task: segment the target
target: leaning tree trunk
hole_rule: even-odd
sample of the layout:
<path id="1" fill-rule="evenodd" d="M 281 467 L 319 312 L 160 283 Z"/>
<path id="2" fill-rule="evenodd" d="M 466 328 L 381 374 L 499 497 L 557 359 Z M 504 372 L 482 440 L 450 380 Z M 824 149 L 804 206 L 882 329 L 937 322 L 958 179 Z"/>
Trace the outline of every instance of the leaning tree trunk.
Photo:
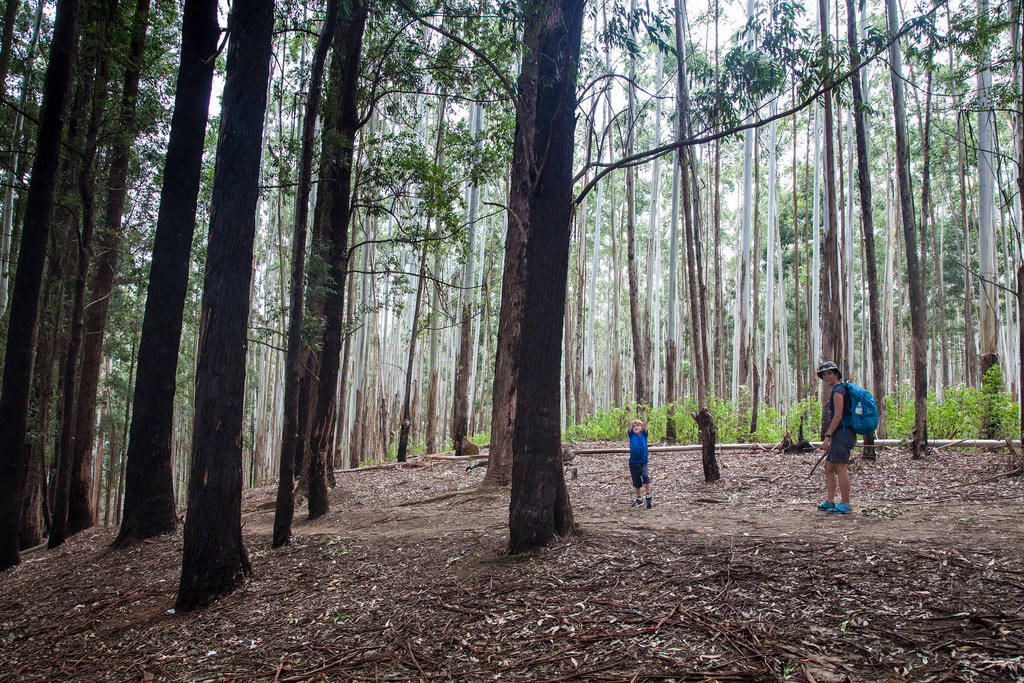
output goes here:
<path id="1" fill-rule="evenodd" d="M 852 79 L 854 117 L 857 153 L 857 167 L 863 239 L 863 250 L 869 297 L 869 326 L 872 366 L 873 393 L 879 406 L 880 434 L 885 436 L 885 387 L 877 271 L 874 242 L 873 209 L 867 140 L 867 128 L 863 103 L 861 80 L 858 75 Z M 857 40 L 857 24 L 855 0 L 847 0 L 847 35 L 849 44 L 851 64 L 858 65 L 860 61 Z M 869 455 L 874 455 L 873 449 Z"/>
<path id="2" fill-rule="evenodd" d="M 331 69 L 331 81 L 337 84 L 337 102 L 330 125 L 327 159 L 330 182 L 319 191 L 331 193 L 330 240 L 328 251 L 328 265 L 333 283 L 325 298 L 325 325 L 322 338 L 321 362 L 316 410 L 312 420 L 308 450 L 309 466 L 309 490 L 308 509 L 311 520 L 321 516 L 329 510 L 325 478 L 326 454 L 330 444 L 343 333 L 345 285 L 349 259 L 348 232 L 351 215 L 351 192 L 354 144 L 356 135 L 361 125 L 358 114 L 357 88 L 364 30 L 368 9 L 368 3 L 357 1 L 340 8 Z"/>
<path id="3" fill-rule="evenodd" d="M 924 297 L 919 267 L 909 169 L 909 147 L 907 138 L 901 52 L 897 39 L 897 12 L 894 0 L 887 0 L 888 31 L 891 42 L 889 48 L 890 71 L 894 105 L 894 121 L 896 140 L 896 167 L 900 200 L 900 211 L 904 234 L 911 318 L 915 398 L 915 421 L 912 446 L 915 459 L 921 456 L 927 439 L 926 418 L 927 381 Z"/>
<path id="4" fill-rule="evenodd" d="M 126 458 L 123 512 L 120 530 L 114 544 L 118 547 L 175 530 L 176 523 L 171 450 L 177 365 L 188 276 L 215 55 L 220 32 L 216 0 L 185 0 L 182 22 L 181 56 L 157 222 L 138 358 L 137 375 Z"/>
<path id="5" fill-rule="evenodd" d="M 585 0 L 539 0 L 527 4 L 524 51 L 519 84 L 509 212 L 510 231 L 524 233 L 520 285 L 524 299 L 518 338 L 505 340 L 516 380 L 517 402 L 512 434 L 513 463 L 509 523 L 509 552 L 527 552 L 576 529 L 564 479 L 560 451 L 559 386 L 553 379 L 559 375 L 572 209 L 572 165 L 575 122 L 576 80 Z M 509 314 L 504 301 L 509 292 L 503 291 L 502 313 Z"/>
<path id="6" fill-rule="evenodd" d="M 6 353 L 0 397 L 0 571 L 19 563 L 19 522 L 25 475 L 25 452 L 33 351 L 38 322 L 38 307 L 59 165 L 60 147 L 74 65 L 80 0 L 58 0 L 39 123 L 35 156 L 31 176 L 6 341 Z"/>
<path id="7" fill-rule="evenodd" d="M 188 511 L 184 531 L 181 580 L 176 606 L 184 610 L 195 609 L 231 591 L 252 570 L 241 534 L 242 438 L 250 292 L 264 120 L 266 108 L 274 13 L 273 0 L 235 0 L 229 26 L 230 36 L 213 191 L 197 360 L 195 415 Z"/>
<path id="8" fill-rule="evenodd" d="M 335 29 L 338 9 L 338 0 L 328 0 L 322 31 L 314 50 L 308 96 L 303 117 L 301 147 L 295 203 L 289 297 L 289 315 L 283 407 L 284 408 L 278 485 L 272 546 L 278 547 L 289 542 L 291 535 L 291 526 L 294 513 L 294 472 L 296 443 L 300 440 L 298 394 L 300 389 L 304 289 L 306 242 L 316 119 L 319 113 L 324 67 Z"/>

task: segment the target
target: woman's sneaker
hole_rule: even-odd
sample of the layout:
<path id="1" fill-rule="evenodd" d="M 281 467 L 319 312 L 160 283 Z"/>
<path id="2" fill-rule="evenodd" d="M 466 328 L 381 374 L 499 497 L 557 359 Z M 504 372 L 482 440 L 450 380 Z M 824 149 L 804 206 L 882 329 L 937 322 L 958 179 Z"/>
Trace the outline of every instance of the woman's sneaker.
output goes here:
<path id="1" fill-rule="evenodd" d="M 835 501 L 825 501 L 818 504 L 817 507 L 818 510 L 829 512 L 836 507 Z"/>
<path id="2" fill-rule="evenodd" d="M 839 502 L 841 503 L 836 504 L 830 509 L 826 510 L 830 514 L 850 514 L 854 512 L 852 506 L 846 504 Z"/>

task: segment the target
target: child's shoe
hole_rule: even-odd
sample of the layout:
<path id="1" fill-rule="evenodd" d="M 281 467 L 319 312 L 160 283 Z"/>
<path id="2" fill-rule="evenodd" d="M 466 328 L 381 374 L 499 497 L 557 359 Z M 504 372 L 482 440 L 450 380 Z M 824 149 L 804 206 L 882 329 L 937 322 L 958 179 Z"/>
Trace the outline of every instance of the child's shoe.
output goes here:
<path id="1" fill-rule="evenodd" d="M 643 500 L 642 502 L 641 498 L 636 498 L 633 502 L 631 506 L 632 507 L 638 507 L 642 505 L 643 505 Z"/>
<path id="2" fill-rule="evenodd" d="M 647 495 L 646 500 L 646 508 L 651 510 L 653 506 L 652 501 L 652 497 Z"/>
<path id="3" fill-rule="evenodd" d="M 817 509 L 823 511 L 828 512 L 832 510 L 836 505 L 834 501 L 828 500 L 818 504 Z"/>
<path id="4" fill-rule="evenodd" d="M 826 511 L 830 514 L 852 514 L 853 510 L 852 506 L 845 504 L 840 502 L 840 503 L 834 505 L 831 509 Z"/>

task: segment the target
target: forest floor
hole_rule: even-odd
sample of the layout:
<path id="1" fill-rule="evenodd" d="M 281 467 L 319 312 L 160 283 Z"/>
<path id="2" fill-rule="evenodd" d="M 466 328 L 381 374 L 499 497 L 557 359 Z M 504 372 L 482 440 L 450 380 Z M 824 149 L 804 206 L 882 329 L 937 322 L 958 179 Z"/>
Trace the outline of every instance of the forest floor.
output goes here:
<path id="1" fill-rule="evenodd" d="M 0 681 L 242 681 L 385 680 L 389 681 L 748 680 L 845 681 L 1024 680 L 1024 479 L 998 475 L 1016 465 L 1007 454 L 939 451 L 916 463 L 904 452 L 886 450 L 875 463 L 853 462 L 853 515 L 827 515 L 815 509 L 823 488 L 820 470 L 808 477 L 817 454 L 721 454 L 722 480 L 705 485 L 698 453 L 652 455 L 655 508 L 633 508 L 625 455 L 579 455 L 567 475 L 574 514 L 582 532 L 527 556 L 506 556 L 508 491 L 479 492 L 485 469 L 466 470 L 465 463 L 426 459 L 400 467 L 338 472 L 329 515 L 310 523 L 297 509 L 294 542 L 280 550 L 270 548 L 275 484 L 245 492 L 243 504 L 244 533 L 254 572 L 241 588 L 201 611 L 184 614 L 173 610 L 180 568 L 181 532 L 124 550 L 110 550 L 114 531 L 100 528 L 77 535 L 57 550 L 30 549 L 17 567 L 0 575 Z"/>

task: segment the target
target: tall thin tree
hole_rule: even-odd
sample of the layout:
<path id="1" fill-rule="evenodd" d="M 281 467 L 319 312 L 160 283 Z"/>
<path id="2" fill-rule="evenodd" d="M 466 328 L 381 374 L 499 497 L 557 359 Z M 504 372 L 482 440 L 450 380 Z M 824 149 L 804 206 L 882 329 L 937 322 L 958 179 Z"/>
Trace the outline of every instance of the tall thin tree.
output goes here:
<path id="1" fill-rule="evenodd" d="M 19 563 L 19 524 L 25 476 L 27 425 L 33 354 L 38 323 L 38 308 L 59 164 L 60 148 L 76 54 L 80 0 L 58 0 L 36 143 L 36 155 L 33 163 L 8 325 L 2 387 L 0 391 L 0 571 Z"/>
<path id="2" fill-rule="evenodd" d="M 137 375 L 126 458 L 123 515 L 115 545 L 120 546 L 175 530 L 176 523 L 171 454 L 176 374 L 203 153 L 217 43 L 220 33 L 216 0 L 185 0 L 182 17 L 181 54 L 157 223 L 138 358 Z"/>
<path id="3" fill-rule="evenodd" d="M 185 610 L 197 608 L 232 590 L 252 569 L 241 535 L 242 434 L 249 305 L 264 120 L 266 110 L 273 23 L 273 0 L 235 0 L 228 26 L 230 34 L 214 182 L 197 363 L 196 406 L 187 518 L 185 522 L 181 578 L 176 606 Z"/>

